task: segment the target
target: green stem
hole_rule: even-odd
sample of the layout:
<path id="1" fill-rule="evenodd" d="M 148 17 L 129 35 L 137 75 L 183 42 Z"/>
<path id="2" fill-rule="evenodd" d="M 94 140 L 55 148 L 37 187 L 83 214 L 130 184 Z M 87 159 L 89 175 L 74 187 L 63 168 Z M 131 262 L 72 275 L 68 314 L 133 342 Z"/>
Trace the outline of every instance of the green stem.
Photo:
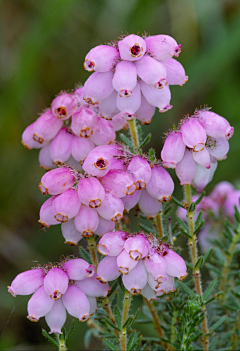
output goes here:
<path id="1" fill-rule="evenodd" d="M 158 216 L 156 218 L 157 227 L 158 235 L 160 239 L 164 236 L 163 225 L 162 226 L 162 221 L 161 210 L 158 214 Z"/>
<path id="2" fill-rule="evenodd" d="M 132 143 L 135 149 L 139 149 L 140 145 L 139 147 L 139 142 L 137 129 L 136 124 L 136 120 L 135 118 L 133 119 L 128 121 L 129 128 L 131 137 Z"/>
<path id="3" fill-rule="evenodd" d="M 126 351 L 127 349 L 127 330 L 125 326 L 123 329 L 123 326 L 126 321 L 128 317 L 130 305 L 132 295 L 127 291 L 126 290 L 124 297 L 123 309 L 122 316 L 121 327 L 121 331 L 119 335 L 119 341 L 121 348 L 122 351 Z"/>
<path id="4" fill-rule="evenodd" d="M 185 185 L 185 193 L 187 205 L 188 206 L 187 213 L 189 232 L 191 239 L 189 239 L 189 246 L 191 251 L 191 255 L 193 270 L 193 275 L 195 284 L 195 288 L 198 295 L 203 296 L 201 282 L 201 278 L 200 269 L 195 267 L 196 264 L 198 259 L 197 248 L 197 239 L 196 234 L 194 234 L 195 227 L 194 220 L 194 215 L 195 215 L 194 211 L 189 211 L 190 206 L 192 202 L 191 187 L 191 185 Z M 204 318 L 202 322 L 203 336 L 203 345 L 204 351 L 208 351 L 209 338 L 207 334 L 209 330 L 208 331 L 207 319 L 207 315 L 205 306 L 203 306 L 204 312 Z"/>
<path id="5" fill-rule="evenodd" d="M 98 264 L 97 251 L 96 241 L 94 236 L 90 236 L 92 237 L 88 237 L 87 240 L 88 247 L 92 260 L 93 264 L 97 269 Z"/>
<path id="6" fill-rule="evenodd" d="M 106 297 L 102 300 L 103 304 L 103 308 L 106 312 L 109 318 L 112 322 L 113 323 L 116 325 L 116 320 L 111 308 L 110 303 L 110 301 L 108 297 Z M 113 329 L 117 337 L 118 337 L 118 333 L 119 334 L 117 330 L 115 329 Z"/>
<path id="7" fill-rule="evenodd" d="M 176 329 L 177 315 L 177 311 L 175 310 L 174 309 L 172 318 L 171 323 L 171 334 L 170 338 L 171 344 L 172 344 L 175 342 L 176 334 Z M 171 345 L 170 351 L 175 351 L 175 347 L 172 345 Z"/>
<path id="8" fill-rule="evenodd" d="M 64 339 L 60 339 L 59 337 L 59 351 L 66 351 L 67 349 L 66 343 Z"/>

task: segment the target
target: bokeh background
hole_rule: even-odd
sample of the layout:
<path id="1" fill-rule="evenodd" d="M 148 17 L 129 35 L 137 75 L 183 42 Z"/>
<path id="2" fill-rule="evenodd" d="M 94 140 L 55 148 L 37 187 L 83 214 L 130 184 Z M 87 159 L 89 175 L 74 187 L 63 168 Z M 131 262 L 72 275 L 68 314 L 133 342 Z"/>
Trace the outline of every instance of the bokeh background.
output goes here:
<path id="1" fill-rule="evenodd" d="M 44 200 L 37 187 L 43 172 L 38 163 L 38 150 L 26 151 L 20 143 L 23 130 L 34 121 L 42 110 L 50 105 L 51 101 L 60 90 L 74 88 L 76 83 L 84 82 L 89 74 L 83 68 L 84 57 L 91 48 L 117 38 L 121 32 L 160 34 L 169 34 L 182 44 L 182 51 L 179 60 L 184 66 L 189 77 L 188 83 L 182 87 L 171 87 L 173 109 L 165 114 L 156 114 L 151 125 L 144 127 L 144 133 L 152 132 L 152 146 L 156 149 L 158 156 L 162 146 L 161 138 L 163 133 L 187 113 L 193 113 L 195 107 L 206 104 L 213 107 L 213 111 L 227 118 L 235 128 L 235 135 L 230 141 L 230 150 L 227 160 L 220 162 L 213 180 L 206 190 L 210 191 L 219 180 L 230 180 L 238 186 L 240 167 L 240 28 L 240 2 L 236 0 L 88 0 L 1 0 L 0 5 L 1 28 L 0 33 L 0 142 L 1 146 L 0 161 L 0 305 L 1 312 L 0 325 L 0 344 L 2 350 L 49 350 L 54 349 L 41 334 L 41 327 L 46 327 L 44 320 L 36 324 L 29 322 L 26 318 L 27 297 L 12 298 L 5 288 L 18 273 L 31 267 L 34 261 L 42 263 L 58 260 L 60 255 L 77 253 L 77 249 L 64 245 L 59 226 L 51 228 L 47 232 L 43 232 L 37 223 L 39 209 Z M 84 350 L 82 339 L 87 327 L 82 323 L 77 323 L 75 332 L 67 345 L 70 350 Z M 102 349 L 99 340 L 92 340 L 89 349 Z M 177 187 L 176 194 L 181 198 L 181 190 Z M 149 326 L 149 334 L 154 333 Z"/>

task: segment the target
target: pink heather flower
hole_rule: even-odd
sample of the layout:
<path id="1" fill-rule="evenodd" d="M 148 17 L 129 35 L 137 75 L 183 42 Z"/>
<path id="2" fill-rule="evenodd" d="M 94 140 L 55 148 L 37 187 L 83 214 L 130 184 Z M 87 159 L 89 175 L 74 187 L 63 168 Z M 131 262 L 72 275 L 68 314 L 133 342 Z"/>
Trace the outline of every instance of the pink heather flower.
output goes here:
<path id="1" fill-rule="evenodd" d="M 58 119 L 63 120 L 69 119 L 77 108 L 77 101 L 76 97 L 72 94 L 63 93 L 55 98 L 52 102 L 51 107 L 52 112 Z"/>
<path id="2" fill-rule="evenodd" d="M 196 114 L 201 124 L 205 130 L 207 135 L 208 135 L 214 138 L 223 138 L 223 136 L 227 140 L 232 137 L 232 136 L 234 132 L 234 128 L 230 126 L 229 122 L 224 118 L 211 111 L 197 110 Z"/>
<path id="3" fill-rule="evenodd" d="M 74 223 L 76 228 L 81 234 L 81 235 L 85 237 L 89 237 L 93 235 L 98 226 L 99 222 L 98 214 L 95 208 L 91 208 L 87 206 L 83 205 L 82 204 L 78 213 L 75 218 Z"/>
<path id="4" fill-rule="evenodd" d="M 60 194 L 66 190 L 70 188 L 75 184 L 76 180 L 75 173 L 70 170 L 66 167 L 62 167 L 60 168 L 54 169 L 44 174 L 39 185 L 39 189 L 44 195 L 48 194 L 52 195 L 56 195 Z"/>
<path id="5" fill-rule="evenodd" d="M 140 156 L 134 156 L 131 160 L 127 168 L 127 170 L 131 172 L 132 176 L 137 188 L 137 190 L 142 190 L 140 189 L 146 188 L 146 185 L 149 181 L 151 177 L 151 168 L 147 160 Z"/>
<path id="6" fill-rule="evenodd" d="M 90 317 L 90 305 L 88 300 L 85 294 L 78 286 L 72 285 L 70 286 L 69 286 L 66 292 L 63 296 L 62 299 L 68 313 L 77 318 L 82 322 L 83 321 L 87 321 Z"/>
<path id="7" fill-rule="evenodd" d="M 115 141 L 116 137 L 116 134 L 113 127 L 110 122 L 100 117 L 98 117 L 97 126 L 92 135 L 91 138 L 95 145 L 99 146 L 100 145 L 106 145 L 110 143 Z"/>
<path id="8" fill-rule="evenodd" d="M 136 119 L 140 120 L 141 124 L 145 124 L 148 125 L 152 120 L 153 115 L 154 117 L 155 111 L 155 106 L 150 105 L 144 96 L 145 95 L 141 95 L 141 104 L 139 108 L 136 112 Z"/>
<path id="9" fill-rule="evenodd" d="M 160 283 L 157 282 L 152 275 L 153 274 L 148 273 L 147 276 L 148 284 L 152 290 L 153 289 L 155 292 L 159 287 Z"/>
<path id="10" fill-rule="evenodd" d="M 119 170 L 113 169 L 108 172 L 101 180 L 101 182 L 105 190 L 109 192 L 119 198 L 121 198 L 127 195 L 131 195 L 135 192 L 136 188 L 136 185 L 134 181 L 133 177 L 131 173 L 123 170 Z"/>
<path id="11" fill-rule="evenodd" d="M 196 118 L 190 118 L 185 122 L 181 125 L 181 129 L 183 140 L 183 141 L 187 147 L 192 148 L 193 150 L 197 152 L 202 150 L 205 148 L 206 138 L 206 132 Z"/>
<path id="12" fill-rule="evenodd" d="M 98 214 L 102 217 L 107 220 L 111 220 L 115 222 L 116 222 L 120 221 L 123 217 L 124 206 L 122 201 L 113 194 L 106 192 L 105 197 L 105 198 L 102 202 L 101 206 L 97 208 Z"/>
<path id="13" fill-rule="evenodd" d="M 95 313 L 96 312 L 98 308 L 97 305 L 97 301 L 95 297 L 89 296 L 86 295 L 88 299 L 90 306 L 90 310 L 89 314 L 91 315 Z"/>
<path id="14" fill-rule="evenodd" d="M 141 58 L 142 59 L 135 62 L 135 65 L 137 69 L 137 75 L 147 84 L 154 85 L 154 87 L 159 89 L 163 88 L 163 86 L 167 84 L 167 79 L 166 81 L 167 73 L 166 69 L 163 64 L 157 61 L 151 57 L 147 55 L 146 55 Z"/>
<path id="15" fill-rule="evenodd" d="M 45 275 L 43 270 L 41 269 L 33 269 L 21 273 L 17 275 L 15 279 L 12 281 L 11 286 L 8 286 L 8 292 L 12 294 L 15 298 L 16 296 L 17 295 L 27 295 L 31 294 L 36 291 L 39 287 L 43 285 L 44 277 Z"/>
<path id="16" fill-rule="evenodd" d="M 150 302 L 157 299 L 155 292 L 149 285 L 148 282 L 143 289 L 141 291 L 141 295 L 143 296 Z"/>
<path id="17" fill-rule="evenodd" d="M 79 106 L 80 104 L 83 105 L 87 105 L 86 102 L 85 103 L 83 96 L 84 98 L 84 86 L 82 86 L 74 90 L 74 95 L 77 100 Z"/>
<path id="18" fill-rule="evenodd" d="M 150 195 L 146 189 L 142 189 L 141 192 L 140 198 L 138 204 L 140 209 L 147 217 L 147 218 L 151 219 L 157 216 L 162 207 L 162 204 L 155 198 Z"/>
<path id="19" fill-rule="evenodd" d="M 113 231 L 115 227 L 115 223 L 113 221 L 104 219 L 100 215 L 99 217 L 99 223 L 97 228 L 94 233 L 101 237 L 103 235 L 106 233 L 111 232 Z"/>
<path id="20" fill-rule="evenodd" d="M 99 101 L 99 113 L 102 118 L 109 120 L 111 120 L 119 111 L 116 104 L 117 94 L 119 94 L 115 91 L 113 91 L 106 99 Z"/>
<path id="21" fill-rule="evenodd" d="M 89 278 L 93 276 L 95 272 L 95 267 L 84 260 L 83 259 L 75 258 L 77 259 L 72 259 L 68 261 L 67 261 L 63 264 L 62 268 L 67 274 L 69 278 L 69 279 L 76 280 L 82 280 L 86 278 Z"/>
<path id="22" fill-rule="evenodd" d="M 196 188 L 197 192 L 201 193 L 209 182 L 212 180 L 212 177 L 215 170 L 216 169 L 214 165 L 210 165 L 212 166 L 208 169 L 203 166 L 199 164 L 197 164 L 196 172 L 194 177 L 192 181 L 192 185 Z M 212 169 L 213 173 L 211 171 Z"/>
<path id="23" fill-rule="evenodd" d="M 68 189 L 54 199 L 52 205 L 52 209 L 54 216 L 55 217 L 57 221 L 62 222 L 60 223 L 66 222 L 70 219 L 75 217 L 79 211 L 81 204 L 80 200 L 79 199 L 77 191 L 73 189 Z"/>
<path id="24" fill-rule="evenodd" d="M 152 168 L 151 178 L 147 184 L 146 188 L 149 194 L 153 197 L 157 199 L 161 202 L 167 202 L 171 200 L 171 196 L 173 192 L 174 188 L 174 184 L 172 179 L 168 172 L 163 168 L 161 166 L 155 165 Z"/>
<path id="25" fill-rule="evenodd" d="M 85 58 L 84 67 L 87 71 L 92 72 L 92 71 L 101 72 L 106 72 L 111 70 L 119 58 L 119 54 L 118 50 L 114 47 L 106 45 L 99 45 L 90 50 L 88 54 L 87 54 Z"/>
<path id="26" fill-rule="evenodd" d="M 182 86 L 187 82 L 188 78 L 189 77 L 185 75 L 185 71 L 181 63 L 176 60 L 172 58 L 169 59 L 161 62 L 165 67 L 167 72 L 167 76 L 166 78 L 169 85 L 178 85 Z"/>
<path id="27" fill-rule="evenodd" d="M 135 87 L 132 91 L 132 93 L 126 98 L 122 98 L 118 93 L 116 104 L 117 104 L 117 108 L 123 113 L 124 113 L 124 118 L 129 119 L 131 118 L 126 118 L 125 115 L 127 116 L 129 114 L 134 115 L 139 108 L 140 108 L 141 102 L 141 96 L 140 85 L 138 82 Z"/>
<path id="28" fill-rule="evenodd" d="M 46 292 L 53 300 L 57 300 L 62 297 L 62 296 L 66 291 L 68 287 L 69 280 L 68 275 L 61 269 L 56 267 L 52 267 L 54 268 L 50 269 L 44 279 L 44 287 Z"/>
<path id="29" fill-rule="evenodd" d="M 214 144 L 208 147 L 207 148 L 208 151 L 210 155 L 211 155 L 218 160 L 222 160 L 226 158 L 229 150 L 229 145 L 228 141 L 224 138 L 218 138 L 220 139 L 215 139 L 215 146 Z"/>
<path id="30" fill-rule="evenodd" d="M 159 108 L 159 112 L 165 112 L 173 107 L 170 104 L 171 97 L 171 93 L 168 85 L 164 85 L 162 89 L 156 89 L 153 85 L 149 85 L 147 84 L 143 81 L 141 81 L 141 90 L 148 103 L 153 106 Z"/>
<path id="31" fill-rule="evenodd" d="M 164 144 L 163 148 L 161 152 L 161 157 L 163 161 L 163 166 L 167 168 L 176 168 L 176 166 L 182 159 L 183 158 L 186 147 L 186 146 L 183 141 L 182 137 L 182 133 L 179 131 L 172 131 L 167 137 L 164 143 Z"/>
<path id="32" fill-rule="evenodd" d="M 32 321 L 35 322 L 39 321 L 39 318 L 44 316 L 48 313 L 49 313 L 52 307 L 53 307 L 54 301 L 46 292 L 44 286 L 41 286 L 32 296 L 28 302 L 28 314 L 27 318 Z"/>
<path id="33" fill-rule="evenodd" d="M 240 190 L 234 190 L 229 193 L 223 205 L 224 212 L 228 217 L 232 218 L 234 217 L 234 213 L 235 211 L 234 206 L 236 206 L 238 210 L 240 210 L 240 206 L 239 202 L 240 196 Z"/>
<path id="34" fill-rule="evenodd" d="M 104 284 L 100 283 L 96 278 L 97 278 L 97 274 L 95 273 L 93 277 L 84 279 L 85 280 L 76 281 L 76 285 L 88 296 L 93 297 L 106 297 L 110 291 L 111 289 L 108 284 L 109 283 Z"/>
<path id="35" fill-rule="evenodd" d="M 123 113 L 121 112 L 113 116 L 112 120 L 109 121 L 109 122 L 113 127 L 115 131 L 119 131 L 119 130 L 127 128 L 128 123 L 127 122 L 125 118 L 123 117 Z"/>
<path id="36" fill-rule="evenodd" d="M 145 268 L 144 264 L 142 260 L 140 260 L 134 268 L 130 270 L 128 274 L 122 276 L 122 280 L 125 287 L 132 295 L 138 295 L 140 294 L 142 289 L 146 286 L 147 282 L 147 272 Z"/>
<path id="37" fill-rule="evenodd" d="M 100 206 L 105 197 L 105 192 L 104 188 L 97 178 L 91 177 L 87 178 L 81 178 L 78 184 L 78 195 L 80 200 L 83 204 L 92 208 L 96 208 Z"/>
<path id="38" fill-rule="evenodd" d="M 116 66 L 116 67 L 112 82 L 114 88 L 118 93 L 121 98 L 125 98 L 129 97 L 132 93 L 137 84 L 137 70 L 133 62 L 125 61 L 120 61 Z"/>
<path id="39" fill-rule="evenodd" d="M 50 152 L 51 143 L 49 143 L 41 149 L 39 153 L 39 161 L 41 168 L 42 168 L 48 171 L 54 168 L 53 160 L 52 160 Z"/>
<path id="40" fill-rule="evenodd" d="M 32 123 L 25 129 L 22 135 L 22 139 L 21 142 L 26 149 L 31 150 L 32 148 L 36 148 L 38 149 L 44 147 L 48 142 L 48 140 L 43 141 L 42 144 L 37 141 L 36 142 L 33 138 L 33 132 L 34 124 L 36 123 Z"/>
<path id="41" fill-rule="evenodd" d="M 95 146 L 90 138 L 86 138 L 80 137 L 76 135 L 72 135 L 72 146 L 71 153 L 74 159 L 81 164 L 82 164 L 85 159 L 91 150 L 93 150 Z"/>
<path id="42" fill-rule="evenodd" d="M 125 275 L 129 273 L 129 271 L 135 267 L 137 265 L 138 261 L 130 257 L 129 253 L 125 250 L 123 250 L 117 257 L 117 263 L 119 272 L 125 274 Z"/>
<path id="43" fill-rule="evenodd" d="M 42 226 L 49 228 L 52 224 L 53 225 L 59 224 L 59 222 L 55 217 L 52 208 L 52 204 L 56 196 L 52 196 L 44 202 L 40 209 L 39 218 L 38 222 L 42 224 Z"/>
<path id="44" fill-rule="evenodd" d="M 169 59 L 174 56 L 178 57 L 181 51 L 181 45 L 178 45 L 176 41 L 171 37 L 167 35 L 156 35 L 148 37 L 145 39 L 146 45 L 146 52 L 151 54 L 152 57 L 159 61 L 164 61 Z"/>
<path id="45" fill-rule="evenodd" d="M 169 248 L 167 248 L 163 255 L 166 265 L 166 273 L 171 276 L 176 277 L 180 280 L 181 280 L 185 279 L 188 274 L 187 271 L 186 265 L 184 261 L 181 256 L 180 256 Z"/>
<path id="46" fill-rule="evenodd" d="M 60 130 L 54 139 L 51 143 L 50 150 L 50 154 L 54 164 L 56 165 L 60 165 L 66 162 L 70 156 L 71 155 L 72 143 L 72 135 L 67 128 L 63 127 L 65 128 L 60 129 Z"/>
<path id="47" fill-rule="evenodd" d="M 61 224 L 61 228 L 62 234 L 65 240 L 65 244 L 76 245 L 77 245 L 80 240 L 82 239 L 82 235 L 81 234 L 76 228 L 74 222 L 74 218 L 66 222 Z"/>
<path id="48" fill-rule="evenodd" d="M 62 121 L 55 117 L 51 111 L 52 110 L 48 110 L 42 114 L 35 122 L 33 126 L 33 136 L 32 136 L 34 140 L 41 144 L 45 141 L 49 141 L 55 137 L 61 128 L 62 126 Z"/>
<path id="49" fill-rule="evenodd" d="M 135 61 L 141 59 L 141 58 L 144 54 L 146 50 L 146 43 L 144 39 L 139 36 L 132 34 L 127 36 L 123 39 L 118 42 L 118 46 L 120 54 L 121 59 L 129 61 Z"/>
<path id="50" fill-rule="evenodd" d="M 120 272 L 118 270 L 117 260 L 116 256 L 105 256 L 100 262 L 97 269 L 97 278 L 100 282 L 104 284 L 108 281 L 112 281 L 116 279 L 120 276 Z"/>
<path id="51" fill-rule="evenodd" d="M 209 177 L 208 182 L 212 182 L 210 181 L 212 180 L 218 164 L 216 159 L 211 155 L 210 156 L 210 164 L 211 164 Z"/>
<path id="52" fill-rule="evenodd" d="M 72 119 L 71 128 L 74 134 L 81 137 L 88 138 L 90 137 L 97 126 L 97 114 L 91 109 L 84 106 L 82 106 L 73 114 Z"/>
<path id="53" fill-rule="evenodd" d="M 153 249 L 150 253 L 149 257 L 146 257 L 144 261 L 145 267 L 148 273 L 152 275 L 154 279 L 157 283 L 161 283 L 166 280 L 166 263 L 164 259 L 154 250 Z"/>
<path id="54" fill-rule="evenodd" d="M 55 301 L 51 310 L 46 314 L 45 318 L 47 323 L 50 328 L 50 334 L 53 333 L 57 333 L 62 334 L 61 330 L 63 326 L 65 323 L 67 316 L 65 307 L 62 301 L 62 299 L 58 299 L 60 300 Z"/>
<path id="55" fill-rule="evenodd" d="M 127 235 L 127 233 L 122 231 L 116 231 L 114 232 L 110 232 L 105 234 L 100 240 L 98 246 L 98 250 L 102 255 L 117 256 L 121 253 L 124 248 L 125 238 Z"/>
<path id="56" fill-rule="evenodd" d="M 98 72 L 94 72 L 86 81 L 84 85 L 84 99 L 86 102 L 94 105 L 96 103 L 107 98 L 114 90 L 112 83 L 113 72 L 103 72 L 105 73 Z"/>
<path id="57" fill-rule="evenodd" d="M 196 173 L 197 167 L 197 165 L 193 158 L 192 151 L 188 149 L 186 149 L 183 157 L 181 161 L 177 163 L 176 168 L 176 174 L 180 181 L 180 184 L 183 185 L 191 184 L 192 181 Z"/>
<path id="58" fill-rule="evenodd" d="M 149 241 L 142 235 L 138 235 L 135 237 L 131 237 L 126 240 L 124 246 L 124 248 L 131 258 L 138 261 L 139 260 L 147 255 L 149 250 Z"/>
<path id="59" fill-rule="evenodd" d="M 139 201 L 141 194 L 141 190 L 137 190 L 131 195 L 129 195 L 121 198 L 122 201 L 124 205 L 124 212 L 126 212 L 128 213 Z"/>
<path id="60" fill-rule="evenodd" d="M 216 202 L 219 204 L 223 204 L 223 203 L 231 192 L 235 190 L 233 185 L 230 182 L 226 181 L 222 181 L 215 186 L 211 194 L 212 195 L 210 195 L 214 202 Z"/>
<path id="61" fill-rule="evenodd" d="M 199 151 L 192 151 L 193 158 L 195 162 L 209 169 L 211 165 L 210 164 L 210 155 L 207 149 L 205 147 L 203 150 Z"/>

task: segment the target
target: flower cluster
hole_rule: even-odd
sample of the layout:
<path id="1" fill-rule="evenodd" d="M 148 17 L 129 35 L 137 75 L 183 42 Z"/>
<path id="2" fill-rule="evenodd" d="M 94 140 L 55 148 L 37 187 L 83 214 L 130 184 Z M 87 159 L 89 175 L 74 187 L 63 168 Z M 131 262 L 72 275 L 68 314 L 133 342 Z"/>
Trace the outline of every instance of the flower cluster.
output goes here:
<path id="1" fill-rule="evenodd" d="M 161 157 L 163 161 L 163 166 L 167 168 L 174 168 L 179 179 L 182 185 L 191 184 L 196 188 L 198 192 L 202 192 L 206 185 L 211 181 L 217 166 L 217 161 L 225 159 L 229 149 L 228 139 L 233 135 L 234 129 L 226 119 L 213 112 L 204 109 L 195 111 L 194 115 L 183 120 L 179 129 L 171 131 L 168 135 L 166 139 L 161 153 Z"/>
<path id="2" fill-rule="evenodd" d="M 17 295 L 28 295 L 33 294 L 28 303 L 28 314 L 27 318 L 36 323 L 40 318 L 45 316 L 46 321 L 51 330 L 50 333 L 61 333 L 61 330 L 66 320 L 66 311 L 72 316 L 77 318 L 82 322 L 88 320 L 93 313 L 97 310 L 97 306 L 96 297 L 106 297 L 110 289 L 108 284 L 102 285 L 96 278 L 95 267 L 82 259 L 67 259 L 55 265 L 50 264 L 20 273 L 16 277 L 8 288 L 8 290 L 14 297 Z"/>
<path id="3" fill-rule="evenodd" d="M 149 300 L 152 300 L 166 293 L 174 291 L 174 276 L 180 280 L 185 279 L 187 275 L 185 262 L 179 255 L 169 248 L 167 244 L 162 242 L 155 236 L 151 234 L 144 234 L 143 232 L 130 234 L 122 231 L 117 231 L 105 234 L 100 240 L 98 246 L 98 251 L 105 256 L 100 262 L 97 269 L 97 279 L 104 284 L 117 278 L 122 274 L 122 281 L 126 289 L 133 295 L 137 295 L 141 294 Z"/>
<path id="4" fill-rule="evenodd" d="M 184 69 L 178 61 L 172 58 L 174 56 L 178 57 L 182 47 L 171 37 L 167 35 L 146 36 L 142 37 L 133 34 L 124 36 L 109 45 L 100 45 L 90 50 L 85 59 L 84 68 L 90 72 L 95 71 L 87 80 L 84 85 L 84 92 L 83 99 L 92 105 L 99 104 L 99 111 L 102 117 L 108 119 L 116 118 L 119 114 L 123 118 L 130 120 L 135 117 L 144 124 L 150 123 L 155 112 L 157 106 L 160 112 L 165 112 L 173 107 L 170 104 L 171 95 L 169 85 L 178 85 L 182 86 L 187 80 Z"/>

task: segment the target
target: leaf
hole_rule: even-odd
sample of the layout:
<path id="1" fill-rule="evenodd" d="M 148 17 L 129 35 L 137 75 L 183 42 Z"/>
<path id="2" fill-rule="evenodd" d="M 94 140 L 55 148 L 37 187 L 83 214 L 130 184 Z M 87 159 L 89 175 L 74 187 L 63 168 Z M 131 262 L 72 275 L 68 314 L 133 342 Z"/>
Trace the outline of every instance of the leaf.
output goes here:
<path id="1" fill-rule="evenodd" d="M 198 234 L 197 233 L 203 226 L 205 222 L 204 221 L 203 219 L 201 223 L 198 223 L 200 224 L 196 226 L 194 232 L 194 234 Z"/>
<path id="2" fill-rule="evenodd" d="M 150 319 L 138 319 L 134 321 L 136 322 L 134 323 L 139 324 L 146 324 L 154 322 Z"/>
<path id="3" fill-rule="evenodd" d="M 137 334 L 136 331 L 133 331 L 130 336 L 127 346 L 127 350 L 131 349 L 132 345 L 135 343 L 135 339 Z"/>
<path id="4" fill-rule="evenodd" d="M 80 245 L 79 250 L 80 254 L 82 258 L 90 264 L 92 264 L 92 261 L 90 256 L 85 249 L 81 246 Z"/>
<path id="5" fill-rule="evenodd" d="M 128 146 L 129 146 L 130 149 L 133 149 L 133 146 L 131 140 L 125 135 L 121 133 L 120 136 L 120 137 L 124 143 Z"/>
<path id="6" fill-rule="evenodd" d="M 190 269 L 193 270 L 193 267 L 189 262 L 185 261 L 186 266 Z"/>
<path id="7" fill-rule="evenodd" d="M 209 347 L 209 351 L 216 350 L 216 348 L 218 341 L 218 337 L 217 336 L 213 338 L 211 342 Z"/>
<path id="8" fill-rule="evenodd" d="M 142 129 L 141 124 L 137 124 L 137 132 L 140 145 L 142 142 Z"/>
<path id="9" fill-rule="evenodd" d="M 189 295 L 193 297 L 196 295 L 194 293 L 187 285 L 180 281 L 178 281 L 179 286 Z"/>
<path id="10" fill-rule="evenodd" d="M 139 227 L 144 230 L 144 231 L 148 233 L 152 233 L 157 234 L 157 232 L 153 229 L 152 229 L 149 227 L 141 223 L 139 223 Z"/>
<path id="11" fill-rule="evenodd" d="M 191 234 L 190 236 L 189 231 L 187 225 L 183 222 L 181 218 L 177 217 L 177 220 L 180 226 L 180 228 L 181 232 L 189 238 L 192 239 Z"/>
<path id="12" fill-rule="evenodd" d="M 75 324 L 75 320 L 72 320 L 72 322 L 67 332 L 65 340 L 66 340 L 70 337 L 74 330 Z"/>
<path id="13" fill-rule="evenodd" d="M 214 288 L 217 282 L 217 280 L 213 280 L 215 281 L 212 281 L 210 285 L 209 285 L 207 289 L 204 293 L 203 295 L 203 299 L 204 301 L 207 300 L 207 299 L 210 295 Z"/>
<path id="14" fill-rule="evenodd" d="M 45 329 L 42 329 L 42 333 L 45 338 L 46 338 L 57 347 L 59 347 L 59 346 L 58 342 L 49 335 Z"/>
<path id="15" fill-rule="evenodd" d="M 197 261 L 195 265 L 195 268 L 199 268 L 197 269 L 201 268 L 203 261 L 203 256 L 200 256 Z"/>
<path id="16" fill-rule="evenodd" d="M 124 285 L 123 284 L 121 274 L 118 278 L 118 282 L 120 287 L 123 293 L 124 291 L 124 294 L 126 290 Z"/>
<path id="17" fill-rule="evenodd" d="M 129 316 L 123 325 L 122 328 L 124 328 L 128 329 L 133 319 L 133 316 L 131 316 L 133 315 Z"/>
<path id="18" fill-rule="evenodd" d="M 113 328 L 119 331 L 120 333 L 120 330 L 108 317 L 104 316 L 103 315 L 103 319 Z"/>
<path id="19" fill-rule="evenodd" d="M 236 205 L 234 205 L 234 209 L 235 211 L 234 215 L 237 222 L 240 223 L 240 214 Z"/>
<path id="20" fill-rule="evenodd" d="M 240 298 L 240 294 L 232 289 L 231 288 L 231 292 L 235 297 Z"/>
<path id="21" fill-rule="evenodd" d="M 209 333 L 207 335 L 211 334 L 213 331 L 214 331 L 220 326 L 224 323 L 227 318 L 227 315 L 226 315 L 221 318 L 214 324 L 209 328 Z"/>
<path id="22" fill-rule="evenodd" d="M 132 351 L 134 348 L 134 347 L 138 345 L 138 344 L 141 340 L 143 336 L 141 334 L 136 341 L 135 341 L 131 347 L 131 348 L 128 349 L 128 351 Z"/>
<path id="23" fill-rule="evenodd" d="M 204 256 L 203 259 L 203 264 L 204 264 L 211 254 L 213 249 L 212 247 L 211 247 Z"/>
<path id="24" fill-rule="evenodd" d="M 204 190 L 200 195 L 198 199 L 193 203 L 196 205 L 198 205 L 201 201 L 204 196 L 205 196 L 206 192 Z"/>
<path id="25" fill-rule="evenodd" d="M 89 348 L 92 334 L 92 330 L 90 329 L 88 329 L 85 334 L 84 337 L 84 344 L 85 348 Z"/>
<path id="26" fill-rule="evenodd" d="M 122 316 L 121 318 L 121 313 L 118 306 L 116 304 L 114 311 L 116 313 L 114 313 L 118 327 L 121 328 L 121 322 Z"/>
<path id="27" fill-rule="evenodd" d="M 150 162 L 154 162 L 156 158 L 155 154 L 155 150 L 152 148 L 150 148 L 149 151 L 148 158 Z"/>
<path id="28" fill-rule="evenodd" d="M 140 149 L 141 148 L 147 144 L 149 141 L 150 143 L 151 137 L 151 133 L 149 133 L 144 139 L 140 145 Z"/>
<path id="29" fill-rule="evenodd" d="M 177 204 L 179 206 L 185 209 L 185 208 L 182 203 L 183 202 L 181 202 L 174 197 L 173 195 L 172 198 L 173 202 Z"/>
<path id="30" fill-rule="evenodd" d="M 137 317 L 138 317 L 141 312 L 142 308 L 141 310 L 141 307 L 139 307 L 133 317 L 133 321 L 134 323 Z"/>
<path id="31" fill-rule="evenodd" d="M 197 218 L 195 222 L 195 225 L 199 225 L 202 221 L 203 220 L 202 216 L 203 214 L 202 210 L 200 210 Z"/>
<path id="32" fill-rule="evenodd" d="M 103 342 L 106 343 L 104 344 L 108 346 L 110 350 L 114 351 L 118 351 L 119 350 L 112 342 L 107 339 L 104 339 L 103 337 Z"/>

